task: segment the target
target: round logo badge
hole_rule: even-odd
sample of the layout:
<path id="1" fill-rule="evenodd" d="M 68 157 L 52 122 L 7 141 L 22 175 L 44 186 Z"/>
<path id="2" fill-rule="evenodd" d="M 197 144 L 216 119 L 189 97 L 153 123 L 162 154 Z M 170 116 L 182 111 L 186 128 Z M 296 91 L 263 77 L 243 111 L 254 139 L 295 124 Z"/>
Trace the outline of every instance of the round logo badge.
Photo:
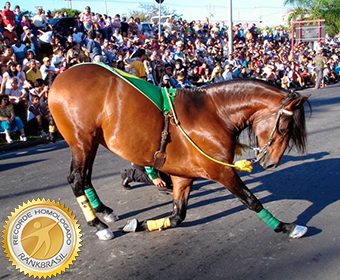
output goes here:
<path id="1" fill-rule="evenodd" d="M 44 278 L 55 276 L 71 266 L 78 255 L 81 239 L 80 229 L 74 215 L 66 208 L 53 200 L 38 199 L 31 202 L 29 201 L 21 206 L 10 216 L 6 222 L 3 238 L 5 252 L 14 266 L 30 276 Z"/>

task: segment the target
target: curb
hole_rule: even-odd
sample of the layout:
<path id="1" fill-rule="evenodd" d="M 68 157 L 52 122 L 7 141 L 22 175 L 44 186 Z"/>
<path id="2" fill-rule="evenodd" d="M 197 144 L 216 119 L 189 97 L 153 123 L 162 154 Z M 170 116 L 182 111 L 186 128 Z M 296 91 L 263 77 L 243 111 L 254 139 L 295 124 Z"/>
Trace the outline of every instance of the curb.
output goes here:
<path id="1" fill-rule="evenodd" d="M 0 152 L 6 152 L 21 149 L 34 146 L 41 144 L 44 144 L 49 143 L 47 137 L 43 137 L 45 138 L 35 139 L 29 140 L 25 142 L 18 142 L 11 144 L 0 146 Z"/>

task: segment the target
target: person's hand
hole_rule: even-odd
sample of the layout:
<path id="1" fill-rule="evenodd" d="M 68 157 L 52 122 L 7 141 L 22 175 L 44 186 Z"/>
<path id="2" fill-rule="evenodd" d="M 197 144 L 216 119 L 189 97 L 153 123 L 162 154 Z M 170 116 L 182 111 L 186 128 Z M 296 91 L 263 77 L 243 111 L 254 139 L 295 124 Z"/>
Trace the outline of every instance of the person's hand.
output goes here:
<path id="1" fill-rule="evenodd" d="M 11 124 L 11 118 L 7 118 L 6 120 L 7 124 Z"/>
<path id="2" fill-rule="evenodd" d="M 165 187 L 166 185 L 166 183 L 159 177 L 153 180 L 152 181 L 155 186 L 160 188 L 161 187 Z"/>

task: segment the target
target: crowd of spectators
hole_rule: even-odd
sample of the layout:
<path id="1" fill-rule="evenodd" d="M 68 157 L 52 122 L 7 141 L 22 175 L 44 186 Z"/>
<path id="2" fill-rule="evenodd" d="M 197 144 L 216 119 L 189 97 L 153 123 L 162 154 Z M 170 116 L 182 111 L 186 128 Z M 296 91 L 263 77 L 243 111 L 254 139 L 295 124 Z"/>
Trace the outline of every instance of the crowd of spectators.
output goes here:
<path id="1" fill-rule="evenodd" d="M 286 89 L 299 89 L 315 86 L 317 75 L 315 61 L 318 52 L 322 56 L 323 86 L 338 82 L 340 69 L 340 35 L 331 36 L 327 35 L 324 41 L 316 42 L 313 47 L 310 43 L 296 43 L 293 51 L 286 31 L 280 27 L 259 29 L 256 25 L 240 24 L 234 26 L 233 54 L 228 53 L 228 27 L 222 22 L 210 23 L 208 18 L 202 21 L 188 21 L 181 19 L 167 18 L 158 37 L 158 24 L 153 21 L 148 29 L 141 23 L 139 18 L 132 17 L 128 19 L 117 14 L 113 17 L 92 12 L 90 7 L 86 7 L 80 14 L 75 27 L 66 34 L 59 34 L 47 21 L 52 18 L 67 17 L 67 13 L 51 12 L 38 7 L 33 17 L 22 13 L 18 5 L 12 12 L 10 3 L 7 1 L 0 18 L 0 43 L 1 53 L 0 58 L 1 108 L 0 113 L 1 129 L 6 132 L 7 143 L 13 142 L 8 132 L 16 126 L 22 130 L 17 118 L 18 116 L 25 128 L 26 133 L 44 136 L 48 129 L 48 90 L 55 76 L 76 64 L 84 62 L 102 62 L 119 69 L 133 74 L 159 87 L 178 88 L 201 86 L 237 78 L 252 78 L 264 80 Z M 26 141 L 25 133 L 21 132 L 21 140 Z M 2 100 L 10 99 L 7 105 Z"/>

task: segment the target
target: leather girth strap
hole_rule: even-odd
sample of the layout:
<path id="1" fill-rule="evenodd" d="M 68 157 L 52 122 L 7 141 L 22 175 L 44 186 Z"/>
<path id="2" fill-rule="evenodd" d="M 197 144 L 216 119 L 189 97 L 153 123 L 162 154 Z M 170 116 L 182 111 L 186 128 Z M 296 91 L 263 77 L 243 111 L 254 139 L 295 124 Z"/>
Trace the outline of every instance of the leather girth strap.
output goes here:
<path id="1" fill-rule="evenodd" d="M 160 148 L 154 155 L 154 162 L 153 167 L 158 170 L 160 170 L 163 166 L 165 164 L 166 156 L 166 151 L 165 153 L 166 146 L 168 142 L 169 130 L 169 124 L 171 116 L 171 113 L 169 112 L 166 114 L 164 114 L 164 125 L 163 130 L 161 136 L 161 141 Z"/>

